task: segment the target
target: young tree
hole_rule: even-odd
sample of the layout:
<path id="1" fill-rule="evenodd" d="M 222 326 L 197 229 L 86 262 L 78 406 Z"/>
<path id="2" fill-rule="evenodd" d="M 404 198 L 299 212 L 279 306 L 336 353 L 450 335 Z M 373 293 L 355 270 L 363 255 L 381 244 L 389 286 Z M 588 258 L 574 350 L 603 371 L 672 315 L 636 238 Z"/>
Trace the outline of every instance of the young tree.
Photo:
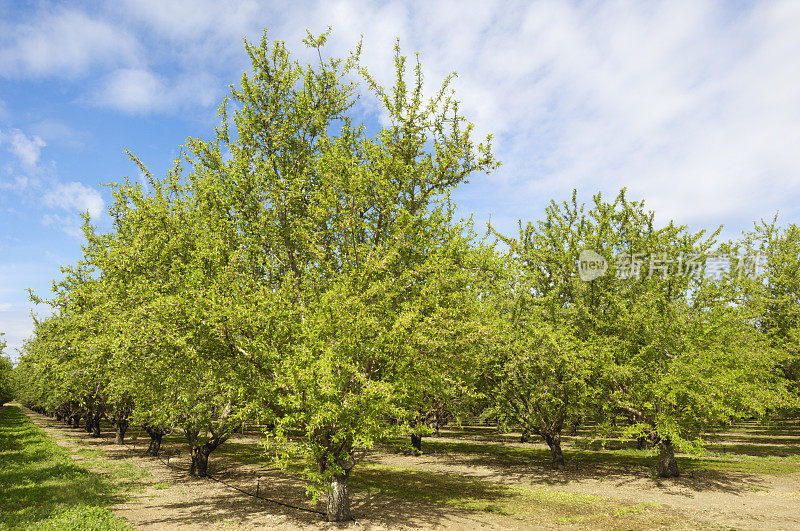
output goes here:
<path id="1" fill-rule="evenodd" d="M 23 360 L 29 359 L 35 367 L 32 373 L 33 377 L 42 379 L 46 408 L 55 413 L 56 417 L 74 426 L 82 415 L 86 420 L 86 431 L 96 437 L 100 437 L 100 421 L 111 409 L 108 392 L 109 378 L 108 319 L 100 313 L 102 302 L 101 283 L 92 277 L 91 269 L 86 267 L 86 263 L 79 262 L 75 267 L 61 267 L 64 278 L 53 286 L 54 296 L 46 301 L 31 293 L 30 299 L 36 303 L 48 303 L 54 310 L 54 315 L 42 321 L 35 321 L 34 335 L 25 346 Z"/>
<path id="2" fill-rule="evenodd" d="M 725 424 L 740 416 L 763 413 L 766 407 L 785 401 L 783 386 L 769 367 L 774 365 L 774 350 L 768 348 L 753 328 L 753 316 L 735 304 L 729 288 L 702 275 L 702 266 L 715 241 L 670 223 L 659 229 L 641 202 L 629 202 L 623 192 L 610 204 L 597 195 L 590 210 L 578 204 L 574 194 L 571 202 L 549 205 L 546 219 L 521 231 L 519 240 L 506 239 L 517 273 L 516 283 L 508 282 L 517 311 L 506 310 L 510 340 L 503 343 L 511 353 L 501 357 L 499 395 L 506 414 L 534 433 L 550 430 L 558 434 L 567 418 L 579 419 L 594 408 L 601 425 L 611 432 L 611 421 L 619 412 L 633 420 L 623 434 L 649 438 L 659 449 L 659 474 L 666 477 L 679 474 L 674 456 L 674 445 L 690 449 L 700 446 L 702 432 Z M 597 261 L 597 275 L 581 280 L 579 272 L 582 251 L 589 253 L 587 261 Z M 560 451 L 553 452 L 554 464 L 558 465 Z"/>
<path id="3" fill-rule="evenodd" d="M 438 436 L 439 429 L 445 422 L 458 419 L 462 414 L 467 413 L 473 404 L 480 375 L 478 370 L 480 354 L 493 337 L 488 334 L 486 323 L 490 321 L 484 314 L 486 307 L 481 301 L 483 288 L 494 275 L 493 251 L 481 242 L 476 242 L 467 250 L 465 240 L 457 258 L 453 257 L 450 270 L 444 272 L 437 293 L 427 296 L 436 303 L 435 310 L 426 314 L 425 318 L 429 336 L 418 347 L 418 355 L 414 361 L 415 369 L 427 377 L 410 381 L 406 393 L 406 407 L 412 415 L 409 420 L 409 426 L 413 451 L 422 452 L 422 437 L 434 431 Z M 473 239 L 471 228 L 468 224 L 466 233 Z"/>
<path id="4" fill-rule="evenodd" d="M 428 356 L 447 355 L 434 346 L 450 312 L 437 303 L 451 294 L 450 283 L 457 283 L 468 242 L 452 222 L 454 208 L 449 199 L 450 190 L 471 174 L 495 167 L 488 145 L 475 146 L 470 138 L 471 126 L 465 123 L 445 84 L 429 102 L 423 99 L 421 67 L 417 65 L 411 86 L 407 85 L 405 59 L 396 53 L 396 86 L 385 91 L 362 69 L 368 88 L 378 97 L 389 124 L 368 139 L 365 128 L 354 125 L 349 113 L 356 101 L 356 84 L 346 80 L 358 72 L 357 52 L 347 60 L 329 59 L 304 67 L 292 60 L 282 43 L 269 43 L 265 37 L 259 45 L 246 45 L 255 71 L 242 77 L 241 89 L 233 91 L 235 136 L 228 133 L 226 105 L 221 108 L 223 122 L 213 142 L 190 141 L 191 184 L 214 231 L 228 233 L 235 243 L 241 272 L 236 283 L 248 293 L 249 310 L 240 304 L 240 313 L 264 323 L 254 335 L 242 318 L 229 318 L 227 329 L 231 349 L 242 354 L 260 370 L 258 403 L 274 420 L 273 444 L 281 453 L 305 456 L 313 493 L 327 492 L 329 521 L 349 520 L 348 479 L 359 451 L 395 430 L 385 419 L 411 419 L 408 392 L 427 378 Z M 327 35 L 305 41 L 321 55 Z"/>
<path id="5" fill-rule="evenodd" d="M 172 427 L 181 428 L 190 444 L 191 475 L 206 476 L 209 455 L 229 438 L 247 416 L 250 408 L 244 399 L 252 374 L 244 374 L 250 365 L 241 366 L 238 354 L 230 352 L 224 338 L 224 322 L 218 308 L 236 312 L 236 285 L 227 283 L 230 246 L 225 243 L 225 234 L 207 230 L 209 222 L 179 179 L 180 164 L 177 160 L 175 170 L 159 182 L 140 167 L 150 178 L 150 190 L 127 182 L 115 187 L 115 201 L 110 210 L 116 230 L 107 234 L 97 234 L 86 226 L 86 260 L 96 268 L 107 289 L 105 312 L 113 320 L 116 333 L 108 342 L 114 354 L 112 359 L 114 378 L 108 387 L 117 409 L 125 408 L 121 422 L 128 423 L 128 416 L 145 425 L 152 439 L 147 453 L 157 454 L 163 434 Z"/>
<path id="6" fill-rule="evenodd" d="M 679 472 L 674 455 L 675 445 L 691 451 L 702 446 L 702 433 L 723 426 L 740 417 L 763 414 L 768 408 L 786 401 L 785 386 L 770 368 L 774 365 L 775 354 L 753 327 L 753 315 L 739 304 L 725 283 L 697 268 L 709 266 L 715 235 L 708 237 L 672 223 L 658 229 L 653 222 L 654 214 L 646 210 L 642 202 L 630 202 L 621 194 L 613 204 L 605 204 L 596 199 L 598 218 L 607 221 L 608 230 L 602 254 L 614 262 L 608 276 L 613 289 L 594 295 L 603 300 L 604 312 L 588 309 L 586 322 L 595 321 L 602 335 L 595 351 L 604 355 L 603 396 L 611 411 L 621 411 L 635 421 L 623 433 L 636 437 L 647 436 L 659 450 L 658 474 L 663 477 L 677 476 Z M 593 282 L 586 289 L 590 293 L 600 287 Z M 618 253 L 614 258 L 609 251 Z"/>
<path id="7" fill-rule="evenodd" d="M 507 249 L 500 270 L 500 281 L 494 284 L 491 300 L 497 316 L 496 331 L 498 338 L 485 361 L 484 374 L 495 402 L 493 412 L 502 425 L 518 425 L 522 430 L 524 440 L 529 433 L 541 436 L 550 449 L 552 466 L 560 470 L 564 465 L 561 438 L 563 428 L 577 426 L 587 414 L 596 396 L 600 366 L 592 348 L 598 333 L 586 318 L 595 301 L 578 275 L 576 258 L 587 243 L 596 241 L 598 230 L 602 230 L 597 211 L 586 213 L 573 194 L 572 202 L 552 203 L 547 207 L 545 219 L 536 223 L 520 224 L 518 238 L 508 238 L 489 228 Z"/>
<path id="8" fill-rule="evenodd" d="M 779 351 L 784 356 L 780 363 L 780 368 L 787 379 L 791 381 L 795 392 L 800 395 L 800 226 L 791 224 L 781 230 L 778 226 L 776 217 L 771 223 L 761 222 L 751 231 L 744 234 L 740 241 L 730 243 L 729 252 L 739 258 L 741 269 L 749 271 L 756 267 L 761 274 L 753 279 L 748 275 L 740 276 L 735 286 L 741 297 L 756 314 L 757 327 L 767 338 L 771 346 Z"/>

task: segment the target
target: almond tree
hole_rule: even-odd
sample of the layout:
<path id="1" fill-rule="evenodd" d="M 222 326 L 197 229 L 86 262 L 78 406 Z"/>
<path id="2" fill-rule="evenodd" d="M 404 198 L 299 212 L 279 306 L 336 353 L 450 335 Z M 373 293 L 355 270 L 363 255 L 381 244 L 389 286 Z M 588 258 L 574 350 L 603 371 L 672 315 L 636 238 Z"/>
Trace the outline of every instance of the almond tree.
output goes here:
<path id="1" fill-rule="evenodd" d="M 792 223 L 781 229 L 777 224 L 777 217 L 769 223 L 763 221 L 755 225 L 754 230 L 745 233 L 739 241 L 731 242 L 729 252 L 738 259 L 734 269 L 751 272 L 755 267 L 760 275 L 753 278 L 749 275 L 739 276 L 736 283 L 731 286 L 756 314 L 758 328 L 767 338 L 771 346 L 783 355 L 779 368 L 792 384 L 794 391 L 800 394 L 800 226 Z"/>
<path id="2" fill-rule="evenodd" d="M 604 335 L 596 350 L 605 356 L 602 377 L 605 403 L 610 411 L 621 411 L 634 421 L 622 434 L 649 438 L 659 451 L 658 474 L 663 477 L 678 476 L 679 470 L 674 455 L 675 446 L 690 451 L 702 448 L 702 433 L 727 425 L 738 418 L 762 414 L 768 409 L 786 401 L 785 382 L 772 371 L 776 355 L 755 328 L 752 313 L 736 302 L 734 294 L 724 283 L 696 268 L 709 265 L 714 252 L 716 234 L 694 233 L 671 222 L 660 228 L 654 223 L 654 213 L 645 209 L 643 202 L 630 202 L 621 194 L 613 204 L 605 204 L 596 200 L 596 207 L 610 223 L 602 252 L 611 263 L 608 277 L 612 288 L 601 295 L 609 311 L 598 314 L 587 305 L 587 316 L 600 325 L 596 329 Z M 630 267 L 638 257 L 642 260 L 641 268 Z M 591 285 L 586 288 L 589 293 L 596 288 Z"/>
<path id="3" fill-rule="evenodd" d="M 541 436 L 550 449 L 552 466 L 560 470 L 564 465 L 561 438 L 563 428 L 577 425 L 587 414 L 597 393 L 596 388 L 600 365 L 590 346 L 592 322 L 586 322 L 588 299 L 585 283 L 579 279 L 575 260 L 588 241 L 594 241 L 598 228 L 591 215 L 586 214 L 573 195 L 572 203 L 559 204 L 553 202 L 547 207 L 545 220 L 520 226 L 518 238 L 505 237 L 489 227 L 506 249 L 500 268 L 500 281 L 495 283 L 489 300 L 496 310 L 496 333 L 498 337 L 489 351 L 483 370 L 494 404 L 491 410 L 503 426 L 516 425 L 525 433 Z"/>
<path id="4" fill-rule="evenodd" d="M 114 221 L 114 231 L 99 235 L 86 226 L 86 261 L 94 267 L 105 288 L 103 314 L 114 326 L 117 334 L 107 340 L 114 353 L 113 378 L 109 387 L 116 397 L 130 397 L 132 418 L 145 427 L 151 437 L 150 454 L 157 454 L 163 434 L 171 428 L 181 429 L 189 442 L 191 459 L 190 474 L 207 476 L 209 455 L 228 439 L 249 415 L 249 406 L 245 398 L 250 365 L 240 365 L 238 355 L 232 355 L 223 337 L 224 326 L 216 310 L 219 305 L 233 311 L 225 302 L 235 306 L 236 286 L 225 283 L 231 247 L 223 242 L 225 235 L 207 230 L 207 221 L 180 179 L 180 160 L 176 162 L 176 168 L 161 180 L 156 179 L 134 158 L 139 167 L 150 179 L 148 188 L 127 181 L 115 187 L 110 213 Z"/>
<path id="5" fill-rule="evenodd" d="M 471 174 L 495 167 L 488 145 L 475 146 L 470 137 L 471 128 L 461 116 L 446 82 L 431 100 L 424 100 L 420 65 L 407 85 L 405 58 L 396 53 L 396 85 L 385 91 L 358 64 L 358 51 L 346 59 L 322 59 L 326 35 L 304 41 L 321 57 L 317 64 L 304 66 L 292 60 L 282 42 L 246 45 L 254 69 L 230 95 L 235 113 L 229 118 L 226 104 L 221 108 L 222 122 L 213 141 L 192 140 L 187 160 L 194 192 L 212 231 L 228 234 L 236 243 L 236 260 L 241 269 L 235 283 L 247 296 L 225 322 L 229 349 L 250 360 L 259 372 L 257 402 L 275 427 L 268 435 L 278 455 L 305 457 L 311 492 L 327 494 L 329 521 L 349 520 L 348 478 L 361 450 L 398 429 L 385 420 L 412 418 L 407 398 L 412 389 L 426 381 L 430 356 L 448 357 L 441 333 L 455 316 L 441 300 L 451 297 L 462 272 L 468 241 L 454 224 L 449 192 Z M 359 90 L 376 95 L 387 124 L 372 137 L 351 118 Z M 256 320 L 263 324 L 255 331 L 247 322 Z M 366 83 L 358 86 L 355 79 L 359 72 Z"/>
<path id="6" fill-rule="evenodd" d="M 568 420 L 590 414 L 611 434 L 613 417 L 620 413 L 633 420 L 622 435 L 648 438 L 659 451 L 659 475 L 667 477 L 679 475 L 673 447 L 693 450 L 702 446 L 702 432 L 724 425 L 741 416 L 761 414 L 786 400 L 785 385 L 774 373 L 775 354 L 754 326 L 754 315 L 736 301 L 726 283 L 703 276 L 701 269 L 714 245 L 714 239 L 671 223 L 659 228 L 642 202 L 629 201 L 623 192 L 611 203 L 596 195 L 591 210 L 573 201 L 548 206 L 546 219 L 521 229 L 519 240 L 506 239 L 515 274 L 508 283 L 513 303 L 505 313 L 509 335 L 501 354 L 498 391 L 506 414 L 535 433 L 548 433 L 548 444 Z M 580 252 L 588 249 L 606 261 L 606 273 L 587 282 L 578 278 Z M 554 465 L 558 465 L 559 452 L 553 452 Z"/>

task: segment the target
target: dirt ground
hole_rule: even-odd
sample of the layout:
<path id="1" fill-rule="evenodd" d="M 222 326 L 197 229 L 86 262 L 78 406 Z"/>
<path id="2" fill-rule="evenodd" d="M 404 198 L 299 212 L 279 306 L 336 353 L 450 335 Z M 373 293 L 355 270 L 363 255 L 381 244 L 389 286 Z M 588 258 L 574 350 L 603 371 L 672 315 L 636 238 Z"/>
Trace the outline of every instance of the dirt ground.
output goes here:
<path id="1" fill-rule="evenodd" d="M 448 464 L 439 457 L 421 456 L 417 457 L 390 455 L 375 460 L 386 465 L 421 468 L 438 472 L 451 472 L 506 483 L 540 483 L 552 488 L 613 499 L 632 504 L 654 503 L 684 515 L 691 520 L 725 528 L 800 530 L 800 474 L 772 475 L 758 475 L 729 472 L 704 471 L 692 477 L 688 475 L 668 480 L 654 479 L 648 475 L 631 472 L 605 475 L 600 477 L 588 477 L 579 471 L 569 470 L 554 472 L 533 467 L 505 468 L 500 469 L 475 463 L 468 466 Z"/>
<path id="2" fill-rule="evenodd" d="M 325 510 L 322 505 L 312 507 L 299 483 L 273 471 L 212 456 L 215 477 L 227 483 L 187 477 L 188 452 L 170 456 L 168 465 L 162 460 L 142 456 L 146 439 L 129 440 L 124 446 L 113 445 L 113 435 L 109 432 L 100 438 L 92 438 L 81 429 L 68 428 L 62 423 L 27 410 L 31 419 L 62 445 L 73 450 L 87 448 L 101 450 L 108 461 L 122 460 L 146 472 L 128 500 L 110 508 L 138 529 L 246 529 L 265 528 L 298 529 L 407 529 L 430 528 L 465 529 L 543 529 L 542 523 L 530 524 L 520 519 L 493 513 L 469 511 L 449 506 L 354 493 L 351 508 L 358 521 L 343 525 L 325 523 L 319 514 L 292 509 L 250 496 L 231 487 L 254 492 L 258 483 L 261 495 L 311 510 Z M 552 489 L 594 495 L 631 504 L 656 503 L 679 524 L 669 527 L 688 528 L 701 527 L 751 529 L 800 529 L 800 474 L 766 475 L 705 471 L 671 480 L 656 480 L 641 472 L 619 472 L 600 476 L 576 470 L 553 472 L 534 466 L 500 466 L 478 458 L 466 460 L 440 454 L 416 456 L 376 453 L 368 456 L 367 461 L 379 464 L 463 475 L 506 484 L 539 485 Z M 552 528 L 571 527 L 553 522 Z M 88 460 L 88 467 L 103 473 Z M 368 514 L 369 518 L 359 519 L 360 514 Z"/>

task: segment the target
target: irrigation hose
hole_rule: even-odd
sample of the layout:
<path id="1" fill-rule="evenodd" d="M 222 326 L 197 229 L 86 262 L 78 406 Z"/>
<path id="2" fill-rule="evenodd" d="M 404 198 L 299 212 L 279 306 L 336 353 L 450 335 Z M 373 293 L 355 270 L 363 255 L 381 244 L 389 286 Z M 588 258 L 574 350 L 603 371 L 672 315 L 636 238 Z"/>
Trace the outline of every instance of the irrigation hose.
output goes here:
<path id="1" fill-rule="evenodd" d="M 297 506 L 277 500 L 248 492 L 240 488 L 230 484 L 207 473 L 205 477 L 207 477 L 232 489 L 252 497 L 279 505 L 288 508 L 306 512 L 318 514 L 323 516 L 327 516 L 326 512 L 319 511 L 312 509 Z M 158 454 L 156 457 L 161 463 L 170 468 L 183 472 L 182 470 L 166 462 Z"/>

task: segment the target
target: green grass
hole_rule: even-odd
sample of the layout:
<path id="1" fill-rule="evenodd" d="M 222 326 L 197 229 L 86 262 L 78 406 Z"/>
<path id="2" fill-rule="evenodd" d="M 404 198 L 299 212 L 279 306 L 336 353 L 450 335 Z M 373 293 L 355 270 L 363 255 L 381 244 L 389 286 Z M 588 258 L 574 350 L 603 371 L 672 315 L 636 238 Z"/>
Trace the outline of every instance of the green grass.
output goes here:
<path id="1" fill-rule="evenodd" d="M 130 529 L 125 521 L 115 516 L 106 507 L 110 504 L 121 500 L 125 487 L 115 484 L 116 476 L 105 477 L 90 471 L 72 460 L 68 453 L 31 422 L 17 406 L 4 406 L 0 411 L 0 529 L 80 529 L 107 530 Z"/>
<path id="2" fill-rule="evenodd" d="M 529 465 L 548 467 L 551 459 L 550 450 L 540 446 L 507 446 L 470 441 L 456 442 L 438 440 L 431 438 L 425 438 L 423 444 L 423 452 L 430 453 L 441 453 L 460 456 L 466 460 L 481 460 L 500 466 Z M 564 452 L 565 458 L 569 464 L 584 468 L 595 467 L 608 467 L 623 468 L 650 467 L 654 464 L 653 457 L 648 455 L 646 451 L 628 449 L 618 450 L 589 450 L 573 449 L 565 447 Z M 397 441 L 401 446 L 405 441 Z"/>
<path id="3" fill-rule="evenodd" d="M 785 439 L 773 440 L 770 445 L 756 443 L 744 444 L 740 441 L 748 436 L 736 431 L 736 443 L 718 441 L 707 445 L 708 452 L 700 456 L 678 456 L 679 467 L 685 471 L 724 471 L 770 475 L 800 473 L 800 446 Z M 423 442 L 423 452 L 454 455 L 465 461 L 482 461 L 498 466 L 531 465 L 547 467 L 550 460 L 550 451 L 544 446 L 508 446 L 475 440 L 472 433 L 467 432 L 469 439 L 456 442 L 425 438 Z M 605 448 L 593 446 L 564 444 L 564 453 L 567 466 L 587 470 L 633 471 L 637 469 L 654 469 L 656 465 L 655 456 L 651 451 L 631 448 L 621 444 L 610 444 Z M 398 439 L 390 442 L 389 451 L 400 451 L 407 445 L 407 441 Z M 455 432 L 446 436 L 453 438 L 458 437 Z"/>
<path id="4" fill-rule="evenodd" d="M 377 495 L 396 504 L 409 514 L 423 514 L 425 507 L 404 507 L 409 503 L 433 506 L 449 506 L 459 510 L 497 514 L 522 520 L 531 525 L 560 525 L 615 529 L 677 527 L 697 527 L 698 523 L 680 519 L 656 505 L 647 503 L 631 504 L 612 499 L 571 492 L 539 478 L 535 484 L 511 484 L 441 472 L 361 462 L 351 477 L 351 488 L 355 500 L 366 493 L 368 500 Z M 708 472 L 740 472 L 756 474 L 779 474 L 800 472 L 800 456 L 796 449 L 797 428 L 781 427 L 781 436 L 769 438 L 760 433 L 751 437 L 754 426 L 732 428 L 727 435 L 714 434 L 709 453 L 699 456 L 678 456 L 679 465 L 685 474 Z M 483 428 L 443 433 L 447 440 L 426 436 L 422 450 L 429 454 L 445 454 L 461 465 L 483 464 L 500 469 L 517 466 L 549 469 L 550 451 L 542 445 L 509 446 L 504 443 L 517 437 L 497 434 Z M 655 474 L 656 458 L 652 451 L 631 448 L 636 441 L 614 441 L 605 448 L 579 443 L 587 438 L 570 439 L 564 448 L 568 468 L 576 467 L 585 475 L 602 479 L 609 472 Z M 239 462 L 269 466 L 267 458 L 258 444 L 234 439 L 219 448 L 213 455 Z M 401 452 L 409 446 L 405 439 L 396 439 L 379 446 L 379 451 Z M 168 439 L 173 446 L 186 444 L 179 435 Z M 746 488 L 757 493 L 763 487 L 746 483 Z M 290 466 L 286 473 L 298 476 L 298 466 Z M 727 448 L 731 453 L 713 452 Z"/>
<path id="5" fill-rule="evenodd" d="M 497 514 L 525 521 L 528 525 L 535 523 L 550 525 L 555 522 L 567 525 L 578 523 L 596 528 L 620 529 L 674 526 L 678 523 L 655 504 L 628 504 L 609 499 L 536 484 L 524 485 L 508 484 L 456 474 L 371 463 L 360 463 L 350 478 L 350 488 L 355 497 L 367 492 L 367 497 L 385 496 L 393 500 L 451 507 L 467 511 Z M 528 461 L 532 449 L 497 446 L 431 442 L 451 450 L 472 451 L 477 454 L 481 448 L 498 459 Z M 217 451 L 226 458 L 239 462 L 267 464 L 267 460 L 258 444 L 239 442 L 228 442 Z M 284 472 L 299 478 L 299 463 L 294 463 Z M 549 458 L 549 451 L 535 451 L 543 461 Z M 410 511 L 425 511 L 418 508 Z"/>
<path id="6" fill-rule="evenodd" d="M 538 523 L 550 525 L 555 521 L 564 524 L 579 523 L 589 524 L 594 528 L 633 528 L 665 526 L 676 523 L 673 518 L 662 512 L 657 504 L 626 504 L 603 497 L 544 487 L 537 485 L 515 485 L 453 474 L 374 464 L 362 464 L 351 478 L 351 487 L 354 493 L 366 491 L 372 496 L 382 494 L 398 499 L 449 506 L 470 511 L 493 513 L 523 520 L 529 525 Z"/>

